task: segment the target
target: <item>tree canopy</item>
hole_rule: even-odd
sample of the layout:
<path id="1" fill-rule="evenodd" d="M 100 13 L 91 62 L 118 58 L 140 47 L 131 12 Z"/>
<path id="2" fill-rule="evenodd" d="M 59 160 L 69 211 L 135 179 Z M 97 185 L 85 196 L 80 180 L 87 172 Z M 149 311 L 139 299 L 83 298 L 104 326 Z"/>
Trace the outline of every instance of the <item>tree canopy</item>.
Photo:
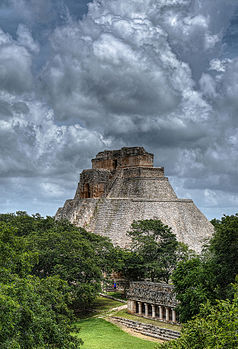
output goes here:
<path id="1" fill-rule="evenodd" d="M 67 306 L 69 299 L 65 299 L 70 295 L 67 283 L 56 277 L 41 279 L 29 276 L 24 278 L 20 278 L 15 275 L 10 275 L 8 283 L 0 283 L 0 347 L 6 349 L 24 348 L 28 349 L 49 348 L 79 348 L 82 341 L 71 335 L 72 328 L 71 321 L 74 315 Z"/>
<path id="2" fill-rule="evenodd" d="M 235 278 L 238 273 L 238 213 L 230 216 L 226 215 L 219 220 L 213 220 L 212 223 L 214 224 L 215 230 L 214 236 L 212 238 L 208 247 L 210 253 L 210 257 L 213 273 L 214 282 L 216 286 L 216 291 L 217 297 L 221 299 L 225 299 L 226 297 L 231 298 L 233 293 L 232 289 L 229 285 L 234 282 Z"/>
<path id="3" fill-rule="evenodd" d="M 72 327 L 73 311 L 81 311 L 90 307 L 99 291 L 104 273 L 121 272 L 127 280 L 149 279 L 153 281 L 173 282 L 179 303 L 180 321 L 187 323 L 179 341 L 166 344 L 162 348 L 213 348 L 215 335 L 219 339 L 217 348 L 235 347 L 237 339 L 234 334 L 237 329 L 233 321 L 237 315 L 237 290 L 234 296 L 233 285 L 238 268 L 238 214 L 224 217 L 220 220 L 212 220 L 216 231 L 199 256 L 188 249 L 186 245 L 179 243 L 170 228 L 158 220 L 146 220 L 134 222 L 128 234 L 132 241 L 131 250 L 116 249 L 108 239 L 74 226 L 67 221 L 56 221 L 51 217 L 42 218 L 39 214 L 31 216 L 21 211 L 14 214 L 0 214 L 0 348 L 79 348 L 81 341 L 71 335 Z M 198 339 L 203 346 L 198 346 Z"/>
<path id="4" fill-rule="evenodd" d="M 234 293 L 232 285 L 235 281 L 235 278 L 238 273 L 238 214 L 230 216 L 225 216 L 220 220 L 213 220 L 215 231 L 211 239 L 206 245 L 201 255 L 180 262 L 173 273 L 172 278 L 179 303 L 178 310 L 180 314 L 180 320 L 184 322 L 189 320 L 200 311 L 200 305 L 208 300 L 214 305 L 217 299 L 232 299 Z"/>
<path id="5" fill-rule="evenodd" d="M 205 304 L 201 305 L 200 313 L 193 319 L 183 326 L 181 337 L 177 340 L 173 341 L 157 346 L 157 349 L 214 349 L 212 348 L 221 349 L 227 348 L 234 349 L 238 347 L 238 284 L 236 284 L 234 288 L 235 292 L 233 300 L 218 300 L 214 306 L 208 300 Z"/>
<path id="6" fill-rule="evenodd" d="M 83 229 L 74 226 L 66 221 L 56 221 L 51 217 L 43 218 L 38 214 L 30 216 L 25 212 L 18 212 L 14 214 L 0 214 L 0 338 L 1 348 L 79 348 L 81 341 L 71 335 L 72 329 L 73 311 L 83 310 L 91 305 L 99 291 L 102 277 L 102 271 L 110 271 L 114 247 L 107 239 L 88 232 Z"/>
<path id="7" fill-rule="evenodd" d="M 172 272 L 175 268 L 177 257 L 176 252 L 178 245 L 175 235 L 169 227 L 165 225 L 159 220 L 141 220 L 143 221 L 132 222 L 131 229 L 128 233 L 132 241 L 132 251 L 138 255 L 139 255 L 142 260 L 144 271 L 144 277 L 152 279 L 150 281 L 162 280 L 168 283 Z"/>
<path id="8" fill-rule="evenodd" d="M 180 304 L 177 307 L 177 311 L 179 315 L 180 322 L 185 322 L 191 319 L 195 315 L 199 312 L 200 307 L 202 303 L 206 303 L 207 299 L 214 300 L 215 298 L 214 291 L 212 288 L 212 275 L 208 268 L 199 256 L 197 256 L 190 259 L 185 260 L 180 262 L 174 272 L 173 271 L 172 280 L 175 286 L 176 297 Z"/>

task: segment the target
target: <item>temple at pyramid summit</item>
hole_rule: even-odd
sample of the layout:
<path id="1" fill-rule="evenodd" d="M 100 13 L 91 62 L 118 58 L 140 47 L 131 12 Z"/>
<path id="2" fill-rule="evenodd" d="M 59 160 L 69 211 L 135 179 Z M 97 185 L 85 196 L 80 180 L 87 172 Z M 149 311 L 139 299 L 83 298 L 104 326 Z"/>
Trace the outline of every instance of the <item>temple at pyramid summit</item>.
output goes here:
<path id="1" fill-rule="evenodd" d="M 190 199 L 179 199 L 164 174 L 164 167 L 153 168 L 153 154 L 146 152 L 143 147 L 125 147 L 119 150 L 107 150 L 98 153 L 92 161 L 92 169 L 85 170 L 80 174 L 80 178 L 74 199 L 67 200 L 62 208 L 59 208 L 56 214 L 56 219 L 66 218 L 72 223 L 87 230 L 110 238 L 114 244 L 123 247 L 130 247 L 130 240 L 126 233 L 130 230 L 131 223 L 135 220 L 159 219 L 165 224 L 172 228 L 177 237 L 178 241 L 186 243 L 191 248 L 199 253 L 205 239 L 210 238 L 213 232 L 213 226 Z"/>

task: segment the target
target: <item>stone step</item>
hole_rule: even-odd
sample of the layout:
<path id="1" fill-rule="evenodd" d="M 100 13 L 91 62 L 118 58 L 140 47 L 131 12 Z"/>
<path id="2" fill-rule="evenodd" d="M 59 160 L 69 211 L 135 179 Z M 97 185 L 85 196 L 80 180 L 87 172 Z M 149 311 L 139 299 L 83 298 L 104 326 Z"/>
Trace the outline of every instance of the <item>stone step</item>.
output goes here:
<path id="1" fill-rule="evenodd" d="M 178 339 L 180 336 L 180 332 L 165 328 L 163 328 L 149 324 L 144 323 L 123 318 L 114 316 L 113 320 L 127 327 L 132 329 L 137 332 L 145 335 L 148 336 L 160 339 L 167 340 Z"/>

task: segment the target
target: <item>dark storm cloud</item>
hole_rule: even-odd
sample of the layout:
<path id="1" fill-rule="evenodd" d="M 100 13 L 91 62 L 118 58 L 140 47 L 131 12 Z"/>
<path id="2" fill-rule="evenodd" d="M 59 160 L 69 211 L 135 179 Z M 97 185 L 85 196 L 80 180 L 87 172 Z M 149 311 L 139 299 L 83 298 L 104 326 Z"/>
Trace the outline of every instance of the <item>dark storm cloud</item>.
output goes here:
<path id="1" fill-rule="evenodd" d="M 90 166 L 90 160 L 98 151 L 126 146 L 143 145 L 148 151 L 155 152 L 155 165 L 164 165 L 179 195 L 194 198 L 201 208 L 211 216 L 222 213 L 222 208 L 236 208 L 238 201 L 234 188 L 238 186 L 237 166 L 238 152 L 238 124 L 237 120 L 238 70 L 237 50 L 234 42 L 238 28 L 237 18 L 238 6 L 233 0 L 148 0 L 103 0 L 94 2 L 70 0 L 5 0 L 0 3 L 0 186 L 4 199 L 1 210 L 8 211 L 19 203 L 20 208 L 43 212 L 52 214 L 65 199 L 73 196 L 80 169 Z"/>

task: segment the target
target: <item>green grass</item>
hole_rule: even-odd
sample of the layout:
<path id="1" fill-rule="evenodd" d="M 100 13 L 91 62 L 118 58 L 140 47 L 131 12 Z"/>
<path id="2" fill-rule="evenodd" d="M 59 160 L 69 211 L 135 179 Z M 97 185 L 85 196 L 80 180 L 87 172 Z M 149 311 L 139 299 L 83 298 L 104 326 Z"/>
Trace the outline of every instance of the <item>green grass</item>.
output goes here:
<path id="1" fill-rule="evenodd" d="M 111 308 L 115 308 L 120 306 L 124 304 L 120 302 L 110 299 L 103 297 L 98 297 L 90 310 L 86 313 L 80 316 L 82 318 L 88 318 L 93 316 L 102 315 L 106 314 Z"/>
<path id="2" fill-rule="evenodd" d="M 99 297 L 96 300 L 95 304 L 94 302 L 94 310 L 98 313 L 105 312 L 111 309 L 112 308 L 118 307 L 124 305 L 121 302 L 110 299 L 103 297 Z"/>
<path id="3" fill-rule="evenodd" d="M 84 342 L 81 349 L 144 349 L 154 349 L 156 343 L 144 340 L 130 335 L 120 329 L 116 326 L 102 319 L 98 318 L 91 318 L 79 321 L 76 325 L 80 328 L 78 335 Z"/>
<path id="4" fill-rule="evenodd" d="M 121 317 L 135 321 L 138 321 L 143 323 L 152 324 L 152 325 L 177 331 L 181 331 L 181 327 L 177 325 L 167 324 L 167 323 L 154 320 L 152 320 L 137 316 L 127 313 L 127 312 L 126 308 L 125 310 L 121 310 L 117 312 L 116 312 L 112 315 L 115 316 Z"/>
<path id="5" fill-rule="evenodd" d="M 119 291 L 113 291 L 109 292 L 106 292 L 106 294 L 119 299 L 126 300 L 126 299 L 123 292 Z"/>

